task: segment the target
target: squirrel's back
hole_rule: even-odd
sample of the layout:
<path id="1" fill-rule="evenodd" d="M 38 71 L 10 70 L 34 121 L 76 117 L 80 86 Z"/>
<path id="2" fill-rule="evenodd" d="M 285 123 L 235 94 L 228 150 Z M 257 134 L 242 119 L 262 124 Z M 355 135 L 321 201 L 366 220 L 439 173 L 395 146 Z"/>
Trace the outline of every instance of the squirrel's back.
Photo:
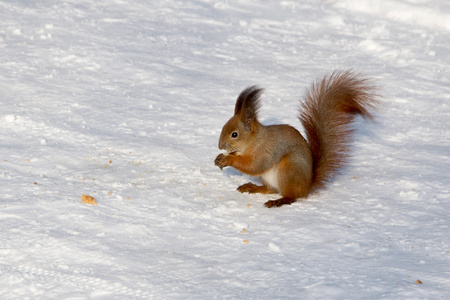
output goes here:
<path id="1" fill-rule="evenodd" d="M 377 103 L 375 89 L 368 79 L 352 71 L 336 71 L 320 80 L 315 82 L 307 92 L 299 118 L 304 126 L 313 159 L 313 174 L 311 191 L 313 191 L 324 186 L 342 166 L 349 155 L 349 147 L 354 129 L 350 126 L 356 114 L 368 119 L 373 119 L 372 111 Z"/>

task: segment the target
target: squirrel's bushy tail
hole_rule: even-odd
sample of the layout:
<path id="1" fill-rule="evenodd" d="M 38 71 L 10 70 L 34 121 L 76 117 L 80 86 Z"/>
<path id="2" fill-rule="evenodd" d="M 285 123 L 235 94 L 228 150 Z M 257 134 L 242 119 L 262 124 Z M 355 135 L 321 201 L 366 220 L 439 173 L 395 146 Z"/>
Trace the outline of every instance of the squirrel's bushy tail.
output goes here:
<path id="1" fill-rule="evenodd" d="M 320 81 L 316 81 L 307 92 L 299 118 L 304 126 L 313 157 L 313 178 L 311 191 L 314 191 L 324 186 L 345 162 L 349 154 L 349 146 L 354 130 L 351 125 L 356 114 L 368 119 L 373 119 L 372 111 L 378 102 L 374 87 L 370 84 L 369 80 L 351 71 L 336 71 L 325 77 Z"/>

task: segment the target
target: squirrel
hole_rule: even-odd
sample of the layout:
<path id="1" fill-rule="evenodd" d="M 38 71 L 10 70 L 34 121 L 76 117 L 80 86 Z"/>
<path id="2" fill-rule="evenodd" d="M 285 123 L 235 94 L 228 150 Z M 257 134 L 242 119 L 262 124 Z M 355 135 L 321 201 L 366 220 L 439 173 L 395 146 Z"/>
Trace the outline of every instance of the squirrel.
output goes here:
<path id="1" fill-rule="evenodd" d="M 305 198 L 311 193 L 323 188 L 342 167 L 350 153 L 349 147 L 354 131 L 351 124 L 355 116 L 359 115 L 369 120 L 374 120 L 373 112 L 376 108 L 378 102 L 375 88 L 369 79 L 352 70 L 342 71 L 337 70 L 317 81 L 307 91 L 298 117 L 304 128 L 307 140 L 291 125 L 276 125 L 264 126 L 258 120 L 257 115 L 261 106 L 260 99 L 263 90 L 257 86 L 250 86 L 242 91 L 236 101 L 234 115 L 224 126 L 220 135 L 218 148 L 227 152 L 218 155 L 214 164 L 222 169 L 230 166 L 245 174 L 259 177 L 262 185 L 247 183 L 236 188 L 240 192 L 271 194 L 278 193 L 283 197 L 277 200 L 271 200 L 265 203 L 266 207 L 277 207 L 295 202 L 300 198 Z"/>

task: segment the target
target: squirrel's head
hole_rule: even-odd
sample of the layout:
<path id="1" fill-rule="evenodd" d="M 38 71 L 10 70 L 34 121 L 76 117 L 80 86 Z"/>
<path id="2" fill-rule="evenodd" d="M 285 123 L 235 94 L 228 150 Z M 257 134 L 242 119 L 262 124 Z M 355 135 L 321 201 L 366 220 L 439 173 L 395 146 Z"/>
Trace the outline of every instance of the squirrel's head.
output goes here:
<path id="1" fill-rule="evenodd" d="M 242 91 L 236 101 L 234 116 L 225 124 L 222 130 L 219 141 L 219 149 L 227 151 L 227 154 L 244 151 L 247 146 L 252 142 L 252 139 L 257 131 L 259 124 L 257 118 L 257 114 L 260 107 L 260 100 L 259 98 L 263 90 L 255 86 L 251 86 Z"/>

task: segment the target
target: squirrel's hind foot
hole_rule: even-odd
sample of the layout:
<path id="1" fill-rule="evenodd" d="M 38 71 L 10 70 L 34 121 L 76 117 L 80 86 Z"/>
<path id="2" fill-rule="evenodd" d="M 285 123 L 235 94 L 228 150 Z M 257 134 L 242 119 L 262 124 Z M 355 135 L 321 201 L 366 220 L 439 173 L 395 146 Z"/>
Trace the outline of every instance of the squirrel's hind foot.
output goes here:
<path id="1" fill-rule="evenodd" d="M 259 186 L 249 182 L 238 187 L 237 190 L 242 193 L 248 192 L 249 193 L 258 193 L 267 194 L 276 193 L 276 191 L 266 186 Z"/>
<path id="2" fill-rule="evenodd" d="M 285 205 L 289 205 L 295 202 L 298 199 L 286 197 L 282 197 L 282 198 L 275 200 L 270 200 L 263 205 L 269 208 L 274 207 L 279 207 Z"/>

